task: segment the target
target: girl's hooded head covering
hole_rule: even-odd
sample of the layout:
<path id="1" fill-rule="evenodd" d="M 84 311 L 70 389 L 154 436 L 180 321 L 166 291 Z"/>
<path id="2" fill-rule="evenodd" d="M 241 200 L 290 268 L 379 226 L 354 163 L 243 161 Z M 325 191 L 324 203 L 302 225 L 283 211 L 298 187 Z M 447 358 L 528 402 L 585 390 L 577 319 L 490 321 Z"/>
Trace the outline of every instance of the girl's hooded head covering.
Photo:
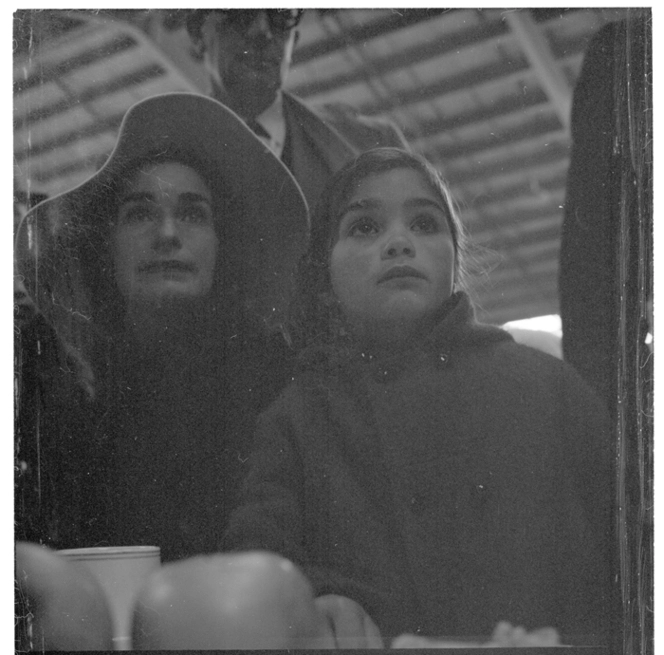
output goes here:
<path id="1" fill-rule="evenodd" d="M 339 226 L 344 206 L 361 183 L 370 176 L 400 169 L 413 170 L 419 174 L 445 209 L 454 247 L 454 281 L 456 290 L 466 289 L 469 276 L 469 263 L 471 256 L 465 230 L 447 184 L 433 165 L 420 155 L 400 148 L 384 147 L 369 150 L 362 153 L 334 174 L 326 186 L 314 210 L 313 225 L 307 251 L 300 261 L 289 321 L 289 333 L 298 348 L 325 343 L 335 343 L 346 336 L 346 327 L 339 303 L 333 291 L 330 270 L 331 253 L 339 237 Z"/>

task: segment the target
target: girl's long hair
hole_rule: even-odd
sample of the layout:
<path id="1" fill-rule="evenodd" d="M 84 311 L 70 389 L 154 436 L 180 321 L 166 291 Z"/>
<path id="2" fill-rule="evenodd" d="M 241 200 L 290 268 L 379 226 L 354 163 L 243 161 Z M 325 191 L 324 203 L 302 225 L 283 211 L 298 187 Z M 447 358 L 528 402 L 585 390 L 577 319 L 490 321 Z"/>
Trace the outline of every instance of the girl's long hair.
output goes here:
<path id="1" fill-rule="evenodd" d="M 300 261 L 293 298 L 290 309 L 288 331 L 295 347 L 299 349 L 312 345 L 331 345 L 346 337 L 344 320 L 332 289 L 330 274 L 330 256 L 337 239 L 341 210 L 360 183 L 368 176 L 404 168 L 416 171 L 439 199 L 446 211 L 454 247 L 454 290 L 466 289 L 468 278 L 469 245 L 467 237 L 448 187 L 437 170 L 423 157 L 400 148 L 377 148 L 362 153 L 333 176 L 323 192 L 313 214 L 311 237 L 308 250 Z"/>

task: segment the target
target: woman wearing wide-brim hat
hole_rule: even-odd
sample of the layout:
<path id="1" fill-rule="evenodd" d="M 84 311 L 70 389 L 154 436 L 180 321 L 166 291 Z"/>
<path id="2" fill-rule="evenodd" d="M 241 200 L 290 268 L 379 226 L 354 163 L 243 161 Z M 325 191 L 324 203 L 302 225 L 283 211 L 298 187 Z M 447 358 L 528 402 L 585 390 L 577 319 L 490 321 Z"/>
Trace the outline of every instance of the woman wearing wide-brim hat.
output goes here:
<path id="1" fill-rule="evenodd" d="M 76 427 L 49 432 L 49 411 L 41 421 L 39 450 L 50 464 L 25 478 L 49 485 L 48 521 L 33 538 L 58 548 L 98 545 L 160 545 L 163 561 L 215 550 L 240 477 L 257 413 L 273 398 L 289 373 L 287 348 L 278 328 L 288 301 L 291 279 L 308 237 L 307 203 L 292 175 L 231 110 L 209 98 L 184 92 L 151 97 L 134 105 L 123 119 L 116 146 L 104 166 L 86 182 L 33 208 L 19 227 L 15 251 L 17 267 L 36 306 L 54 328 L 72 365 L 70 375 L 84 391 L 65 407 Z"/>

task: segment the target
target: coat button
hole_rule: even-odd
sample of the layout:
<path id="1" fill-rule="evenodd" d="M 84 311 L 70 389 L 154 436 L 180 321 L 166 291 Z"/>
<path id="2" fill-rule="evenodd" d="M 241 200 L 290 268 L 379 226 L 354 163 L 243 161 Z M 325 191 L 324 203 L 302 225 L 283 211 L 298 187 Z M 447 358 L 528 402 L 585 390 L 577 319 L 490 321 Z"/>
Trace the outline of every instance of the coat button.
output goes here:
<path id="1" fill-rule="evenodd" d="M 443 352 L 442 352 L 438 354 L 439 365 L 444 367 L 448 365 L 450 360 L 450 356 L 449 353 Z"/>
<path id="2" fill-rule="evenodd" d="M 475 484 L 471 486 L 470 499 L 470 504 L 474 510 L 483 510 L 485 507 L 489 498 L 489 493 L 486 484 Z"/>
<path id="3" fill-rule="evenodd" d="M 396 370 L 385 367 L 379 367 L 375 369 L 374 377 L 375 381 L 380 383 L 384 383 L 392 381 L 396 376 Z"/>

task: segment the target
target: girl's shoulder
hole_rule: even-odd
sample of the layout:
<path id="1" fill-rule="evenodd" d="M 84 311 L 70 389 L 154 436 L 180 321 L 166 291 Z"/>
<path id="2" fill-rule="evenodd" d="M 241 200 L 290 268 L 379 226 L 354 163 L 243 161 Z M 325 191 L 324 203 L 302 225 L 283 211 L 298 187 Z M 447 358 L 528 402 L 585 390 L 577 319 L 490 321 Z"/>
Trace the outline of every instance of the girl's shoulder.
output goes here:
<path id="1" fill-rule="evenodd" d="M 559 359 L 563 359 L 562 344 L 562 338 L 556 334 L 544 330 L 526 329 L 509 325 L 505 325 L 501 328 L 508 332 L 516 342 L 522 344 L 549 354 Z"/>
<path id="2" fill-rule="evenodd" d="M 599 402 L 597 395 L 590 385 L 574 367 L 556 355 L 551 354 L 544 349 L 537 348 L 516 341 L 512 340 L 501 342 L 495 345 L 493 361 L 496 367 L 504 370 L 526 382 L 532 384 L 533 388 L 548 389 L 555 395 L 561 394 L 568 398 L 576 397 L 580 401 L 591 403 Z"/>

